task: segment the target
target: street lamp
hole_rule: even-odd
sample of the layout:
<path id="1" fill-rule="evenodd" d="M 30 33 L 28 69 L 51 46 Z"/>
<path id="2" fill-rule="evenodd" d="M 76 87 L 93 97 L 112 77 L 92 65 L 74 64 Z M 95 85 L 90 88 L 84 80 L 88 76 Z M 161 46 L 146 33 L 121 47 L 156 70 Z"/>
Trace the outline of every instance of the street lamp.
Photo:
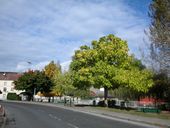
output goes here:
<path id="1" fill-rule="evenodd" d="M 35 87 L 34 89 L 33 100 L 35 101 L 36 89 Z"/>
<path id="2" fill-rule="evenodd" d="M 33 63 L 29 61 L 28 62 L 27 60 L 27 64 L 30 65 Z M 31 69 L 29 65 L 28 70 L 29 72 Z"/>
<path id="3" fill-rule="evenodd" d="M 34 90 L 33 95 L 33 101 L 35 101 L 36 90 L 35 86 L 34 88 L 33 92 Z M 27 60 L 28 65 L 30 65 L 33 63 L 29 61 L 28 62 Z M 31 70 L 30 66 L 29 66 L 28 71 L 32 71 Z"/>

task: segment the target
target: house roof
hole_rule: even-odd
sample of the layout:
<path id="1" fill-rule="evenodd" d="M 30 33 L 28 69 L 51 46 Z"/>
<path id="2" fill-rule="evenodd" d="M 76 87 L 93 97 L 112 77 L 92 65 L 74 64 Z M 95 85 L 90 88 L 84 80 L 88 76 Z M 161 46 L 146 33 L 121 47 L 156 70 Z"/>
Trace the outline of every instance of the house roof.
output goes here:
<path id="1" fill-rule="evenodd" d="M 14 72 L 0 72 L 0 80 L 16 80 L 22 75 L 20 73 Z"/>

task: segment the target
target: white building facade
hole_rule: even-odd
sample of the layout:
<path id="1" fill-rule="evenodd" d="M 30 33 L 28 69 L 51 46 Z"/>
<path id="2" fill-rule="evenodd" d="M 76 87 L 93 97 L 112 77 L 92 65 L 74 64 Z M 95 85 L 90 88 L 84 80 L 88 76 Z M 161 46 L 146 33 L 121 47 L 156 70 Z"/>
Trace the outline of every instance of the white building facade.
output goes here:
<path id="1" fill-rule="evenodd" d="M 7 98 L 8 93 L 13 93 L 20 94 L 22 91 L 15 90 L 15 88 L 14 81 L 18 79 L 21 75 L 21 74 L 14 72 L 0 72 L 0 100 L 6 100 Z"/>

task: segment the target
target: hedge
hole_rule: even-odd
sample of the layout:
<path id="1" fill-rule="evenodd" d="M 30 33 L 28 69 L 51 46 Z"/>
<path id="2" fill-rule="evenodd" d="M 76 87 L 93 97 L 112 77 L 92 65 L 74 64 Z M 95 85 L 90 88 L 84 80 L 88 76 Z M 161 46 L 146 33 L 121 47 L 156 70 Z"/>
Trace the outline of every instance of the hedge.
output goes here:
<path id="1" fill-rule="evenodd" d="M 7 98 L 7 100 L 21 100 L 21 97 L 19 96 L 15 93 L 8 93 Z"/>

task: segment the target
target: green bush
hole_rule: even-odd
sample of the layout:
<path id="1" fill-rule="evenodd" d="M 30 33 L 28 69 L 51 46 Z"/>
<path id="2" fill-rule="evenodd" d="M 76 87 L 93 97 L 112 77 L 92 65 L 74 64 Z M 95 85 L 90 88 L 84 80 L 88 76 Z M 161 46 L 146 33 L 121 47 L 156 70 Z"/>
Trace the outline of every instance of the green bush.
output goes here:
<path id="1" fill-rule="evenodd" d="M 100 101 L 98 102 L 98 106 L 103 107 L 105 107 L 105 103 L 103 99 L 102 101 Z"/>
<path id="2" fill-rule="evenodd" d="M 8 93 L 7 98 L 7 100 L 21 100 L 21 96 L 20 98 L 16 93 Z"/>

